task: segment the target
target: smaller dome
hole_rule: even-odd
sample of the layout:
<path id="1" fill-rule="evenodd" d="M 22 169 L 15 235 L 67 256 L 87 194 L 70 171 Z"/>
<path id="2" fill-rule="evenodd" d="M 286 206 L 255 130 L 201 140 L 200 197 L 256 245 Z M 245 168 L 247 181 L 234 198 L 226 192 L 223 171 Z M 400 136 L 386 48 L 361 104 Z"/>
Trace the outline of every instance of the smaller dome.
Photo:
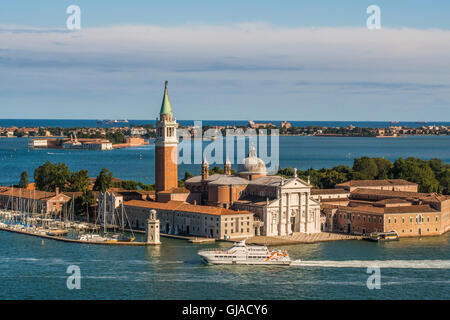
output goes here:
<path id="1" fill-rule="evenodd" d="M 244 159 L 242 164 L 238 164 L 238 172 L 244 174 L 248 174 L 252 175 L 255 174 L 262 175 L 266 175 L 267 171 L 266 166 L 263 160 L 257 157 L 256 150 L 256 148 L 252 145 L 250 149 L 248 157 Z"/>

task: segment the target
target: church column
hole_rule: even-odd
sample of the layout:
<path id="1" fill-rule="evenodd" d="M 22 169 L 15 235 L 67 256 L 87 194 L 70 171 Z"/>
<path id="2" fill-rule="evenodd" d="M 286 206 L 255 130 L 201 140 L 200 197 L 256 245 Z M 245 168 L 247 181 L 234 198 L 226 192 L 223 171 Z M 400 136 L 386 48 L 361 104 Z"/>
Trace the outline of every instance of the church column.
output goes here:
<path id="1" fill-rule="evenodd" d="M 278 216 L 278 235 L 282 235 L 282 225 L 283 207 L 283 194 L 280 189 L 280 206 Z"/>
<path id="2" fill-rule="evenodd" d="M 287 201 L 286 217 L 285 228 L 286 226 L 286 235 L 289 235 L 290 231 L 290 198 L 290 194 L 288 193 L 286 193 Z"/>
<path id="3" fill-rule="evenodd" d="M 301 232 L 302 214 L 302 208 L 301 193 L 299 192 L 297 193 L 298 199 L 298 221 L 296 221 L 296 225 L 298 225 L 298 232 Z"/>
<path id="4" fill-rule="evenodd" d="M 305 233 L 309 232 L 308 231 L 308 225 L 309 209 L 309 197 L 307 192 L 304 193 L 305 197 L 306 204 L 305 213 Z"/>

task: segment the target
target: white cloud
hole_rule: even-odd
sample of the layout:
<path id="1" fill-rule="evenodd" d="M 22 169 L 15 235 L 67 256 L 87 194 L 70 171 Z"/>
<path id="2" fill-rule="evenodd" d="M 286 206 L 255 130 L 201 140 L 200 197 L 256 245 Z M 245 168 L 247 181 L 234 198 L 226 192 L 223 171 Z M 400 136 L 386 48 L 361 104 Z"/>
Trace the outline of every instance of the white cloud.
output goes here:
<path id="1" fill-rule="evenodd" d="M 372 69 L 371 65 L 377 65 L 376 69 L 391 68 L 407 70 L 416 69 L 430 70 L 432 68 L 449 70 L 450 66 L 447 62 L 450 52 L 450 31 L 437 30 L 393 29 L 370 30 L 363 28 L 283 28 L 262 24 L 239 24 L 231 26 L 195 26 L 191 25 L 176 27 L 138 26 L 117 26 L 101 28 L 83 29 L 77 32 L 27 28 L 0 28 L 0 43 L 2 49 L 40 53 L 63 54 L 85 54 L 88 58 L 96 54 L 115 57 L 124 55 L 142 59 L 148 57 L 157 58 L 171 65 L 189 67 L 189 63 L 220 61 L 225 66 L 240 66 L 243 62 L 251 67 L 263 67 L 268 66 L 278 68 L 335 68 Z"/>
<path id="2" fill-rule="evenodd" d="M 180 84 L 179 89 L 188 105 L 193 105 L 201 86 L 213 90 L 224 103 L 247 103 L 252 113 L 262 100 L 257 98 L 252 107 L 252 95 L 264 96 L 267 102 L 276 101 L 278 93 L 286 93 L 286 103 L 300 99 L 323 109 L 335 102 L 348 103 L 350 107 L 346 116 L 351 119 L 351 110 L 360 106 L 365 97 L 375 97 L 374 101 L 389 103 L 389 95 L 396 105 L 420 105 L 428 101 L 439 101 L 440 109 L 449 103 L 450 71 L 450 31 L 443 30 L 393 29 L 370 30 L 363 28 L 286 28 L 254 23 L 244 23 L 227 26 L 187 25 L 176 27 L 140 26 L 114 26 L 76 31 L 40 29 L 15 26 L 0 26 L 0 70 L 9 71 L 0 75 L 0 81 L 5 82 L 4 91 L 13 90 L 19 80 L 23 81 L 25 91 L 42 87 L 44 91 L 67 92 L 79 90 L 95 95 L 95 91 L 104 93 L 113 90 L 126 90 L 131 93 L 138 93 L 144 85 L 159 85 L 163 78 L 173 79 Z M 44 76 L 47 80 L 45 85 L 36 80 Z M 5 81 L 6 73 L 12 81 Z M 379 94 L 385 95 L 384 100 L 380 100 Z M 216 102 L 206 99 L 211 104 Z"/>

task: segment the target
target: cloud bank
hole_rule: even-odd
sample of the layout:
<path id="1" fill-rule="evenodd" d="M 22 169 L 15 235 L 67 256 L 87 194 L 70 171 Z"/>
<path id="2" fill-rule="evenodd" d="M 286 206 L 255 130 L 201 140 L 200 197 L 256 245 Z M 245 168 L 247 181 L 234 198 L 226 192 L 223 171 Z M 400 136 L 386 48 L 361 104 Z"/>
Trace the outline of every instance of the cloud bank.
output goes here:
<path id="1" fill-rule="evenodd" d="M 179 119 L 238 119 L 359 120 L 450 120 L 450 30 L 391 29 L 371 30 L 363 28 L 283 28 L 261 23 L 245 23 L 228 26 L 188 25 L 176 27 L 142 26 L 116 26 L 86 29 L 74 32 L 61 29 L 40 29 L 15 26 L 0 26 L 0 105 L 6 117 L 14 117 L 14 107 L 24 108 L 30 117 L 74 117 L 83 110 L 81 118 L 99 118 L 108 111 L 112 117 L 142 118 L 151 119 L 158 108 L 163 80 L 170 80 L 171 95 Z"/>

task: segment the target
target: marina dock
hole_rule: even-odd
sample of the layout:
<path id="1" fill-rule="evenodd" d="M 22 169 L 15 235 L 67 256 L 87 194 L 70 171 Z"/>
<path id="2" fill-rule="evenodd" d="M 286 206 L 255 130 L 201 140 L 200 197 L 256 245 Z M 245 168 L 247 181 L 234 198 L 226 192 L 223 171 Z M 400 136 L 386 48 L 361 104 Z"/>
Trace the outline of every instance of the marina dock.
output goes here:
<path id="1" fill-rule="evenodd" d="M 316 234 L 309 234 L 295 233 L 291 235 L 285 236 L 258 236 L 252 237 L 248 239 L 248 243 L 272 246 L 275 245 L 285 245 L 304 244 L 322 242 L 332 241 L 353 240 L 361 240 L 364 238 L 361 236 L 332 233 L 324 232 Z"/>
<path id="2" fill-rule="evenodd" d="M 49 234 L 36 233 L 4 227 L 0 227 L 0 231 L 4 231 L 32 236 L 64 242 L 74 243 L 87 244 L 103 245 L 134 246 L 149 246 L 155 244 L 143 242 L 123 242 L 119 241 L 115 242 L 109 242 L 105 241 L 101 242 L 72 239 L 55 236 L 47 235 Z"/>

